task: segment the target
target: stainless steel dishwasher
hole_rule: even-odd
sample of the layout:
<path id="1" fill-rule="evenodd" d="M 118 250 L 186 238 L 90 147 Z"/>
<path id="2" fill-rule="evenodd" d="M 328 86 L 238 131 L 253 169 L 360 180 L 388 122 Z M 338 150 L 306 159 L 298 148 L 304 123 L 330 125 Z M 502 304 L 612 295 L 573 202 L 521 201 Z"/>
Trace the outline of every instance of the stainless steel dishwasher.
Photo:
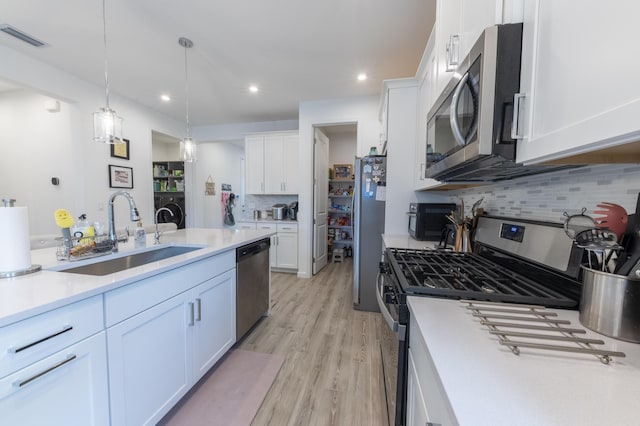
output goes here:
<path id="1" fill-rule="evenodd" d="M 240 340 L 262 316 L 268 312 L 269 306 L 269 284 L 270 268 L 269 255 L 270 239 L 267 238 L 241 247 L 236 250 L 237 267 L 236 294 L 236 341 Z"/>

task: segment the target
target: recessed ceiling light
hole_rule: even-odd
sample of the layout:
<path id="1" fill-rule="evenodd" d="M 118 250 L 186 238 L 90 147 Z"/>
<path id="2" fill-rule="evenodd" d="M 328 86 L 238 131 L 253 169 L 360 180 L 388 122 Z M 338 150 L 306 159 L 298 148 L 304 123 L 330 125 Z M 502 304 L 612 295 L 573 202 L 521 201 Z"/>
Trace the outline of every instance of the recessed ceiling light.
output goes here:
<path id="1" fill-rule="evenodd" d="M 359 75 L 358 73 L 357 80 L 360 81 L 365 81 L 367 79 L 367 75 L 364 73 L 360 73 Z"/>
<path id="2" fill-rule="evenodd" d="M 161 98 L 161 100 L 165 102 L 169 102 L 171 99 L 171 97 L 170 96 L 166 94 L 162 94 L 160 98 Z"/>
<path id="3" fill-rule="evenodd" d="M 249 87 L 249 91 L 252 93 L 257 93 L 259 91 L 258 86 L 254 85 L 250 85 Z"/>

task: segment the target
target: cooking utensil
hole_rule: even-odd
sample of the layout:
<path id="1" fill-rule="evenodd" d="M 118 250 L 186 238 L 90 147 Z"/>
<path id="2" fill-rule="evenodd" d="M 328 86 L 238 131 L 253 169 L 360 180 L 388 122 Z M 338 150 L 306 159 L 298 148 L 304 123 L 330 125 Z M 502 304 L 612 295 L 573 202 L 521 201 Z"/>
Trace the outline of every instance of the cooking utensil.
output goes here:
<path id="1" fill-rule="evenodd" d="M 564 222 L 564 231 L 568 237 L 575 241 L 575 238 L 578 233 L 588 229 L 596 228 L 597 223 L 591 216 L 585 215 L 587 209 L 583 207 L 580 214 L 569 215 L 566 211 L 563 214 L 566 218 Z"/>
<path id="2" fill-rule="evenodd" d="M 604 254 L 608 251 L 612 252 L 623 248 L 617 244 L 617 235 L 614 233 L 604 229 L 594 228 L 584 230 L 576 234 L 574 241 L 578 247 L 583 248 L 587 251 L 589 268 L 593 268 L 591 252 L 595 253 L 600 265 L 599 269 L 606 271 L 609 257 Z"/>
<path id="3" fill-rule="evenodd" d="M 596 205 L 603 210 L 595 210 L 593 214 L 600 214 L 605 216 L 597 217 L 595 218 L 598 228 L 606 228 L 613 232 L 621 239 L 625 233 L 627 228 L 628 216 L 626 210 L 621 205 L 605 202 Z"/>
<path id="4" fill-rule="evenodd" d="M 582 325 L 596 332 L 618 339 L 632 342 L 640 343 L 640 311 L 637 307 L 637 302 L 640 298 L 640 279 L 632 279 L 624 276 L 598 271 L 583 267 L 583 285 L 581 298 L 579 319 Z"/>
<path id="5" fill-rule="evenodd" d="M 625 237 L 624 248 L 619 257 L 614 272 L 620 275 L 627 276 L 632 272 L 634 267 L 640 260 L 640 193 L 637 200 L 635 214 L 634 214 L 628 216 L 628 220 L 627 233 Z"/>

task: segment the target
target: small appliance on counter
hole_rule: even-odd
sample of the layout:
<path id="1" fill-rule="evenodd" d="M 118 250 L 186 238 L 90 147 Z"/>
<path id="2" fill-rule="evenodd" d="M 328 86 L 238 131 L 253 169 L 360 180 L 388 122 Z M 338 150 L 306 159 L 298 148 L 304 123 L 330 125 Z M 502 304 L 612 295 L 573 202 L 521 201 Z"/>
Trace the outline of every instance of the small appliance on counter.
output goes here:
<path id="1" fill-rule="evenodd" d="M 407 215 L 409 216 L 408 229 L 410 236 L 417 240 L 422 241 L 430 240 L 435 241 L 439 241 L 446 226 L 449 222 L 446 217 L 458 208 L 454 203 L 411 203 Z"/>
<path id="2" fill-rule="evenodd" d="M 288 215 L 287 215 L 290 220 L 297 220 L 298 208 L 298 202 L 296 201 L 290 204 L 288 208 Z"/>
<path id="3" fill-rule="evenodd" d="M 289 207 L 285 204 L 274 204 L 272 207 L 272 215 L 274 220 L 284 220 L 286 215 L 286 209 Z"/>

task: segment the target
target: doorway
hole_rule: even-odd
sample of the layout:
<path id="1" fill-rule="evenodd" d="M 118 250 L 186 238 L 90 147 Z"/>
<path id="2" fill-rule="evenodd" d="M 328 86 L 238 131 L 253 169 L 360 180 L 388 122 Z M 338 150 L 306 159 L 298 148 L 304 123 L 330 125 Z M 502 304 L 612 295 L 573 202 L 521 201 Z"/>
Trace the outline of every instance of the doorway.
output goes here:
<path id="1" fill-rule="evenodd" d="M 313 231 L 313 275 L 317 274 L 327 263 L 332 261 L 349 263 L 354 250 L 353 191 L 354 185 L 352 176 L 333 176 L 335 166 L 342 167 L 349 166 L 352 172 L 357 151 L 357 123 L 345 123 L 343 124 L 321 125 L 314 126 L 314 177 L 313 212 L 314 216 Z"/>

